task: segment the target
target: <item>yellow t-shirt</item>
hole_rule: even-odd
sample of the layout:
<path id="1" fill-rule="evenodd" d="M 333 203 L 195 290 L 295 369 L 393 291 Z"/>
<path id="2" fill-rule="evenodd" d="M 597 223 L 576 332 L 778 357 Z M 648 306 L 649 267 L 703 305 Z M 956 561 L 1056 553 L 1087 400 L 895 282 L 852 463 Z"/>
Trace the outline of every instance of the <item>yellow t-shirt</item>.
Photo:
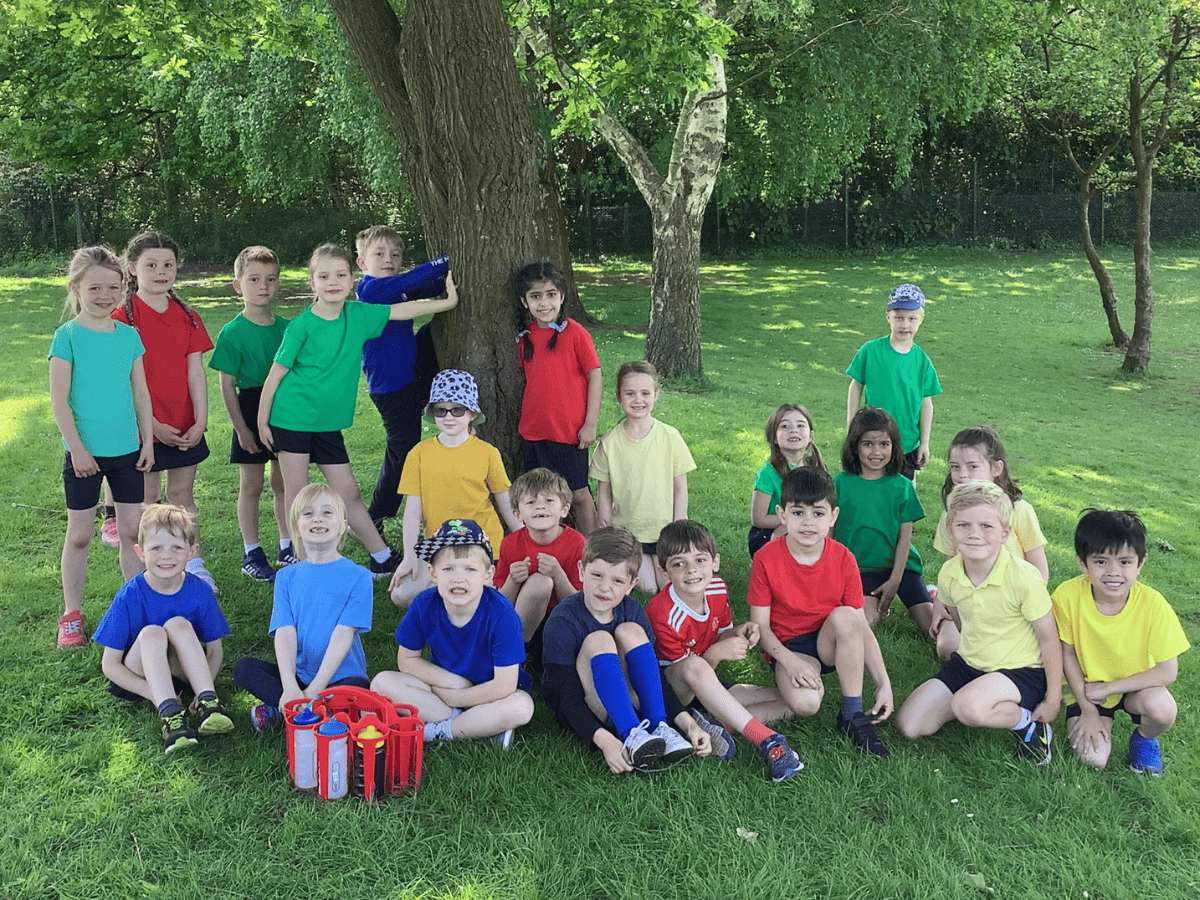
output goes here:
<path id="1" fill-rule="evenodd" d="M 1005 546 L 1015 557 L 1023 558 L 1028 551 L 1045 546 L 1048 542 L 1042 531 L 1034 509 L 1026 500 L 1020 499 L 1014 503 L 1011 524 L 1012 529 Z M 955 553 L 948 531 L 947 520 L 947 513 L 943 511 L 937 525 L 934 546 L 936 550 L 944 555 L 951 555 Z"/>
<path id="2" fill-rule="evenodd" d="M 674 519 L 674 477 L 695 470 L 696 463 L 677 429 L 654 419 L 650 432 L 640 440 L 630 439 L 620 424 L 602 436 L 590 464 L 589 475 L 599 481 L 611 483 L 613 502 L 612 523 L 626 528 L 642 543 L 656 543 L 660 530 Z"/>
<path id="3" fill-rule="evenodd" d="M 1038 570 L 1032 565 L 1002 547 L 995 565 L 982 584 L 976 587 L 964 573 L 960 556 L 953 557 L 943 565 L 938 578 L 939 600 L 958 609 L 962 623 L 962 634 L 958 653 L 971 666 L 985 672 L 1007 669 L 1043 667 L 1039 643 L 1030 623 L 1052 611 L 1051 599 Z"/>
<path id="4" fill-rule="evenodd" d="M 1138 582 L 1134 584 L 1124 607 L 1115 615 L 1105 615 L 1098 610 L 1094 601 L 1089 576 L 1082 575 L 1061 584 L 1052 595 L 1054 611 L 1060 639 L 1074 648 L 1086 682 L 1110 682 L 1146 671 L 1160 662 L 1174 658 L 1189 648 L 1190 644 L 1175 612 L 1160 592 Z M 1119 695 L 1110 695 L 1102 705 L 1113 708 L 1119 701 Z M 1073 696 L 1068 695 L 1067 703 L 1075 702 Z"/>

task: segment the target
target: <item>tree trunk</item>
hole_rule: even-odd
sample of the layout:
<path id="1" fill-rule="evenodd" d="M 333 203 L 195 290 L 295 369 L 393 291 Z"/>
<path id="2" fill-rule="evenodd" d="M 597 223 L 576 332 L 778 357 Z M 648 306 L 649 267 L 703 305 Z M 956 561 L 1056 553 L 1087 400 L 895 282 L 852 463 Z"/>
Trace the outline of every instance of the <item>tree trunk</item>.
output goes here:
<path id="1" fill-rule="evenodd" d="M 519 470 L 519 439 L 516 428 L 524 384 L 516 364 L 512 274 L 531 261 L 553 260 L 571 274 L 565 226 L 549 156 L 532 119 L 529 94 L 518 77 L 513 56 L 513 39 L 500 0 L 408 0 L 403 27 L 387 0 L 329 0 L 398 140 L 405 177 L 415 196 L 430 254 L 450 253 L 461 300 L 456 309 L 435 318 L 434 333 L 441 366 L 464 368 L 476 377 L 486 418 L 480 435 L 498 446 L 510 470 Z"/>
<path id="2" fill-rule="evenodd" d="M 1147 370 L 1151 354 L 1151 339 L 1154 304 L 1151 263 L 1150 223 L 1153 186 L 1153 165 L 1151 160 L 1147 165 L 1138 165 L 1136 175 L 1137 207 L 1134 249 L 1135 283 L 1135 315 L 1133 332 L 1127 347 L 1122 369 L 1131 373 L 1141 373 Z"/>
<path id="3" fill-rule="evenodd" d="M 1115 287 L 1111 276 L 1096 250 L 1090 231 L 1089 208 L 1090 200 L 1094 193 L 1089 175 L 1080 175 L 1080 188 L 1078 198 L 1079 217 L 1083 247 L 1098 284 L 1103 307 L 1114 346 L 1119 349 L 1127 348 L 1129 339 L 1119 320 Z"/>
<path id="4" fill-rule="evenodd" d="M 698 376 L 702 373 L 699 270 L 702 211 L 700 218 L 691 214 L 684 199 L 678 196 L 667 209 L 653 209 L 653 254 L 650 316 L 646 344 L 646 357 L 663 377 Z"/>

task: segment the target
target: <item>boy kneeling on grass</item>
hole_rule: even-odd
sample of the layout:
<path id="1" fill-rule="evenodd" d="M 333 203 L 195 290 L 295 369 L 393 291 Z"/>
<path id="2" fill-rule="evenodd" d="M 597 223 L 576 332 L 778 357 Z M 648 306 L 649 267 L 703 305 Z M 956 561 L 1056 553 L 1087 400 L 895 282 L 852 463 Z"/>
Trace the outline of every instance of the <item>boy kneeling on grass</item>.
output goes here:
<path id="1" fill-rule="evenodd" d="M 442 524 L 434 536 L 417 542 L 413 552 L 428 565 L 433 586 L 416 595 L 396 631 L 398 671 L 380 672 L 371 683 L 372 690 L 399 703 L 412 704 L 426 723 L 425 740 L 489 737 L 506 749 L 511 745 L 515 729 L 529 722 L 534 712 L 530 678 L 520 669 L 525 657 L 521 620 L 510 602 L 491 585 L 494 570 L 491 546 L 486 533 L 472 519 L 451 519 Z M 430 647 L 430 660 L 421 658 L 424 647 Z"/>
<path id="2" fill-rule="evenodd" d="M 642 545 L 624 528 L 610 526 L 593 531 L 586 540 L 580 564 L 583 591 L 560 602 L 545 621 L 542 695 L 560 725 L 603 753 L 607 766 L 615 773 L 650 770 L 660 764 L 677 762 L 692 754 L 706 755 L 712 752 L 710 737 L 684 709 L 672 690 L 664 685 L 653 645 L 654 633 L 643 607 L 627 593 L 636 584 L 643 554 Z M 668 719 L 687 735 L 686 740 L 668 724 Z"/>
<path id="3" fill-rule="evenodd" d="M 184 567 L 198 552 L 198 528 L 194 516 L 182 508 L 165 504 L 149 506 L 142 515 L 135 552 L 147 567 L 119 590 L 92 638 L 104 647 L 101 670 L 111 683 L 110 692 L 123 699 L 151 701 L 159 711 L 166 754 L 197 743 L 197 734 L 205 736 L 229 733 L 234 727 L 215 693 L 214 679 L 223 661 L 222 638 L 231 631 L 210 586 Z M 189 710 L 195 717 L 195 730 L 188 724 L 178 691 L 189 686 L 196 694 Z"/>

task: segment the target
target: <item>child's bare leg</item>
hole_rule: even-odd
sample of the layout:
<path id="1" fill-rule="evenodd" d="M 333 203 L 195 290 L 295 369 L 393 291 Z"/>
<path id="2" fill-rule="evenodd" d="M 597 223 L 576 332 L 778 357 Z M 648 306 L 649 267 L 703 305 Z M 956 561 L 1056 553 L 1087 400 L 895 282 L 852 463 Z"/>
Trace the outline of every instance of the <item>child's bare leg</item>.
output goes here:
<path id="1" fill-rule="evenodd" d="M 244 544 L 251 545 L 260 543 L 259 524 L 259 505 L 264 486 L 264 476 L 265 464 L 240 464 L 239 469 L 239 491 L 237 505 L 237 516 L 239 527 Z"/>
<path id="2" fill-rule="evenodd" d="M 163 472 L 149 472 L 144 474 L 144 495 L 143 502 L 147 505 L 157 504 L 162 502 L 162 482 Z"/>
<path id="3" fill-rule="evenodd" d="M 351 466 L 346 464 L 319 465 L 330 486 L 342 499 L 346 506 L 348 523 L 350 530 L 368 552 L 374 554 L 387 548 L 387 544 L 379 534 L 361 497 L 361 491 L 352 473 Z"/>
<path id="4" fill-rule="evenodd" d="M 594 500 L 589 487 L 585 486 L 572 492 L 571 504 L 575 515 L 579 531 L 585 536 L 595 529 L 597 516 L 597 512 Z"/>
<path id="5" fill-rule="evenodd" d="M 273 510 L 278 529 L 280 539 L 290 539 L 291 537 L 285 501 L 286 496 L 283 475 L 278 462 L 271 463 L 270 484 L 273 496 Z"/>
<path id="6" fill-rule="evenodd" d="M 417 708 L 419 716 L 427 722 L 436 722 L 451 717 L 453 710 L 435 694 L 430 686 L 411 674 L 395 671 L 384 671 L 375 676 L 371 683 L 371 690 L 399 703 L 409 704 Z"/>
<path id="7" fill-rule="evenodd" d="M 290 511 L 295 498 L 299 491 L 309 483 L 309 454 L 302 454 L 285 451 L 279 451 L 277 455 L 277 465 L 280 471 L 284 486 L 284 511 Z"/>
<path id="8" fill-rule="evenodd" d="M 1150 739 L 1156 738 L 1168 730 L 1175 722 L 1177 715 L 1177 703 L 1167 687 L 1153 687 L 1125 694 L 1125 709 L 1131 713 L 1143 717 L 1138 730 L 1143 737 Z"/>
<path id="9" fill-rule="evenodd" d="M 130 580 L 145 568 L 138 557 L 134 548 L 138 537 L 138 529 L 143 508 L 142 503 L 115 503 L 116 519 L 120 542 L 119 559 L 122 576 L 126 581 Z"/>
<path id="10" fill-rule="evenodd" d="M 957 651 L 961 637 L 960 631 L 957 625 L 951 620 L 944 620 L 939 629 L 936 641 L 936 651 L 939 659 L 946 661 Z"/>
<path id="11" fill-rule="evenodd" d="M 643 554 L 642 561 L 639 571 L 638 580 L 639 586 L 649 594 L 656 594 L 667 582 L 666 573 L 658 567 L 655 558 L 648 554 Z"/>
<path id="12" fill-rule="evenodd" d="M 825 692 L 823 683 L 816 689 L 796 685 L 787 674 L 784 668 L 777 663 L 775 669 L 776 685 L 790 716 L 809 717 L 816 714 L 820 708 Z M 809 660 L 818 674 L 821 669 L 820 660 L 803 654 L 796 654 L 800 657 Z"/>
<path id="13" fill-rule="evenodd" d="M 454 738 L 474 738 L 489 737 L 527 724 L 532 717 L 534 710 L 533 698 L 526 692 L 518 689 L 507 696 L 491 702 L 464 709 L 462 713 L 453 720 L 451 731 Z"/>
<path id="14" fill-rule="evenodd" d="M 872 594 L 864 594 L 864 599 L 863 612 L 866 617 L 868 624 L 872 627 L 878 623 L 881 617 L 879 607 L 879 597 Z"/>
<path id="15" fill-rule="evenodd" d="M 194 498 L 194 486 L 197 467 L 193 465 L 166 471 L 166 492 L 167 502 L 180 507 L 196 515 L 197 509 Z"/>
<path id="16" fill-rule="evenodd" d="M 204 692 L 216 692 L 212 674 L 204 647 L 195 632 L 190 622 L 182 616 L 177 616 L 170 619 L 163 625 L 168 641 L 168 663 L 187 680 L 194 692 L 198 695 Z"/>
<path id="17" fill-rule="evenodd" d="M 540 572 L 529 576 L 520 589 L 514 604 L 515 609 L 522 621 L 524 642 L 528 643 L 545 617 L 554 586 L 553 580 Z"/>
<path id="18" fill-rule="evenodd" d="M 941 727 L 955 718 L 951 708 L 954 695 L 945 683 L 934 677 L 919 685 L 900 707 L 894 721 L 895 727 L 905 738 L 914 739 L 935 734 Z"/>
<path id="19" fill-rule="evenodd" d="M 863 628 L 869 627 L 856 609 L 842 606 L 832 611 L 818 633 L 817 647 L 820 658 L 833 659 L 843 697 L 861 697 L 863 692 L 864 652 Z"/>
<path id="20" fill-rule="evenodd" d="M 955 718 L 967 727 L 985 727 L 999 729 L 1013 729 L 1021 720 L 1020 693 L 1014 682 L 1002 673 L 992 672 L 983 675 L 970 682 L 953 695 L 951 710 Z"/>
<path id="21" fill-rule="evenodd" d="M 169 656 L 170 644 L 165 626 L 150 625 L 143 628 L 125 655 L 125 665 L 135 675 L 146 680 L 145 689 L 138 691 L 158 708 L 169 699 L 178 699 L 174 687 Z"/>
<path id="22" fill-rule="evenodd" d="M 432 586 L 432 581 L 428 564 L 423 560 L 417 559 L 414 564 L 414 570 L 411 576 L 404 577 L 398 581 L 393 580 L 390 595 L 393 602 L 402 610 L 406 609 L 420 592 Z"/>
<path id="23" fill-rule="evenodd" d="M 729 688 L 729 692 L 751 715 L 765 725 L 792 714 L 776 687 L 746 684 L 736 684 Z"/>
<path id="24" fill-rule="evenodd" d="M 1072 748 L 1081 761 L 1098 769 L 1104 769 L 1110 756 L 1112 747 L 1111 736 L 1113 720 L 1103 716 L 1099 717 L 1099 723 L 1102 730 L 1098 741 L 1093 741 L 1078 728 L 1082 716 L 1067 718 L 1067 732 Z"/>
<path id="25" fill-rule="evenodd" d="M 932 602 L 918 603 L 909 608 L 909 614 L 916 625 L 924 635 L 928 636 L 929 630 L 932 624 L 933 612 L 933 607 Z"/>
<path id="26" fill-rule="evenodd" d="M 713 668 L 701 657 L 690 655 L 668 667 L 665 676 L 682 702 L 693 695 L 726 727 L 742 732 L 752 717 L 745 707 L 736 700 L 729 690 L 722 685 Z M 682 687 L 682 691 L 675 687 L 677 683 Z"/>
<path id="27" fill-rule="evenodd" d="M 88 561 L 88 552 L 95 529 L 95 509 L 91 508 L 84 510 L 67 509 L 68 520 L 61 558 L 61 578 L 65 613 L 79 612 L 81 608 L 83 587 L 86 577 Z"/>

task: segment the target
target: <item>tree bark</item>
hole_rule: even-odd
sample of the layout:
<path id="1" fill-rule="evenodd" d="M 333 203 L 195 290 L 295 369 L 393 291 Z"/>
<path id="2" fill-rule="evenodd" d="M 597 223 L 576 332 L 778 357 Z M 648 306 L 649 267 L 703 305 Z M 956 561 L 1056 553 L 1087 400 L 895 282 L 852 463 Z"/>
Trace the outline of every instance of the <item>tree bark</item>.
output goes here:
<path id="1" fill-rule="evenodd" d="M 434 333 L 441 366 L 467 369 L 477 380 L 486 421 L 480 435 L 498 446 L 510 471 L 519 471 L 520 440 L 516 430 L 524 384 L 516 363 L 512 275 L 529 261 L 552 260 L 572 277 L 566 230 L 548 151 L 532 121 L 531 98 L 519 78 L 513 58 L 513 40 L 500 0 L 409 0 L 402 25 L 387 0 L 329 0 L 397 138 L 406 179 L 414 194 L 431 254 L 450 253 L 461 301 L 456 309 L 435 318 Z"/>

